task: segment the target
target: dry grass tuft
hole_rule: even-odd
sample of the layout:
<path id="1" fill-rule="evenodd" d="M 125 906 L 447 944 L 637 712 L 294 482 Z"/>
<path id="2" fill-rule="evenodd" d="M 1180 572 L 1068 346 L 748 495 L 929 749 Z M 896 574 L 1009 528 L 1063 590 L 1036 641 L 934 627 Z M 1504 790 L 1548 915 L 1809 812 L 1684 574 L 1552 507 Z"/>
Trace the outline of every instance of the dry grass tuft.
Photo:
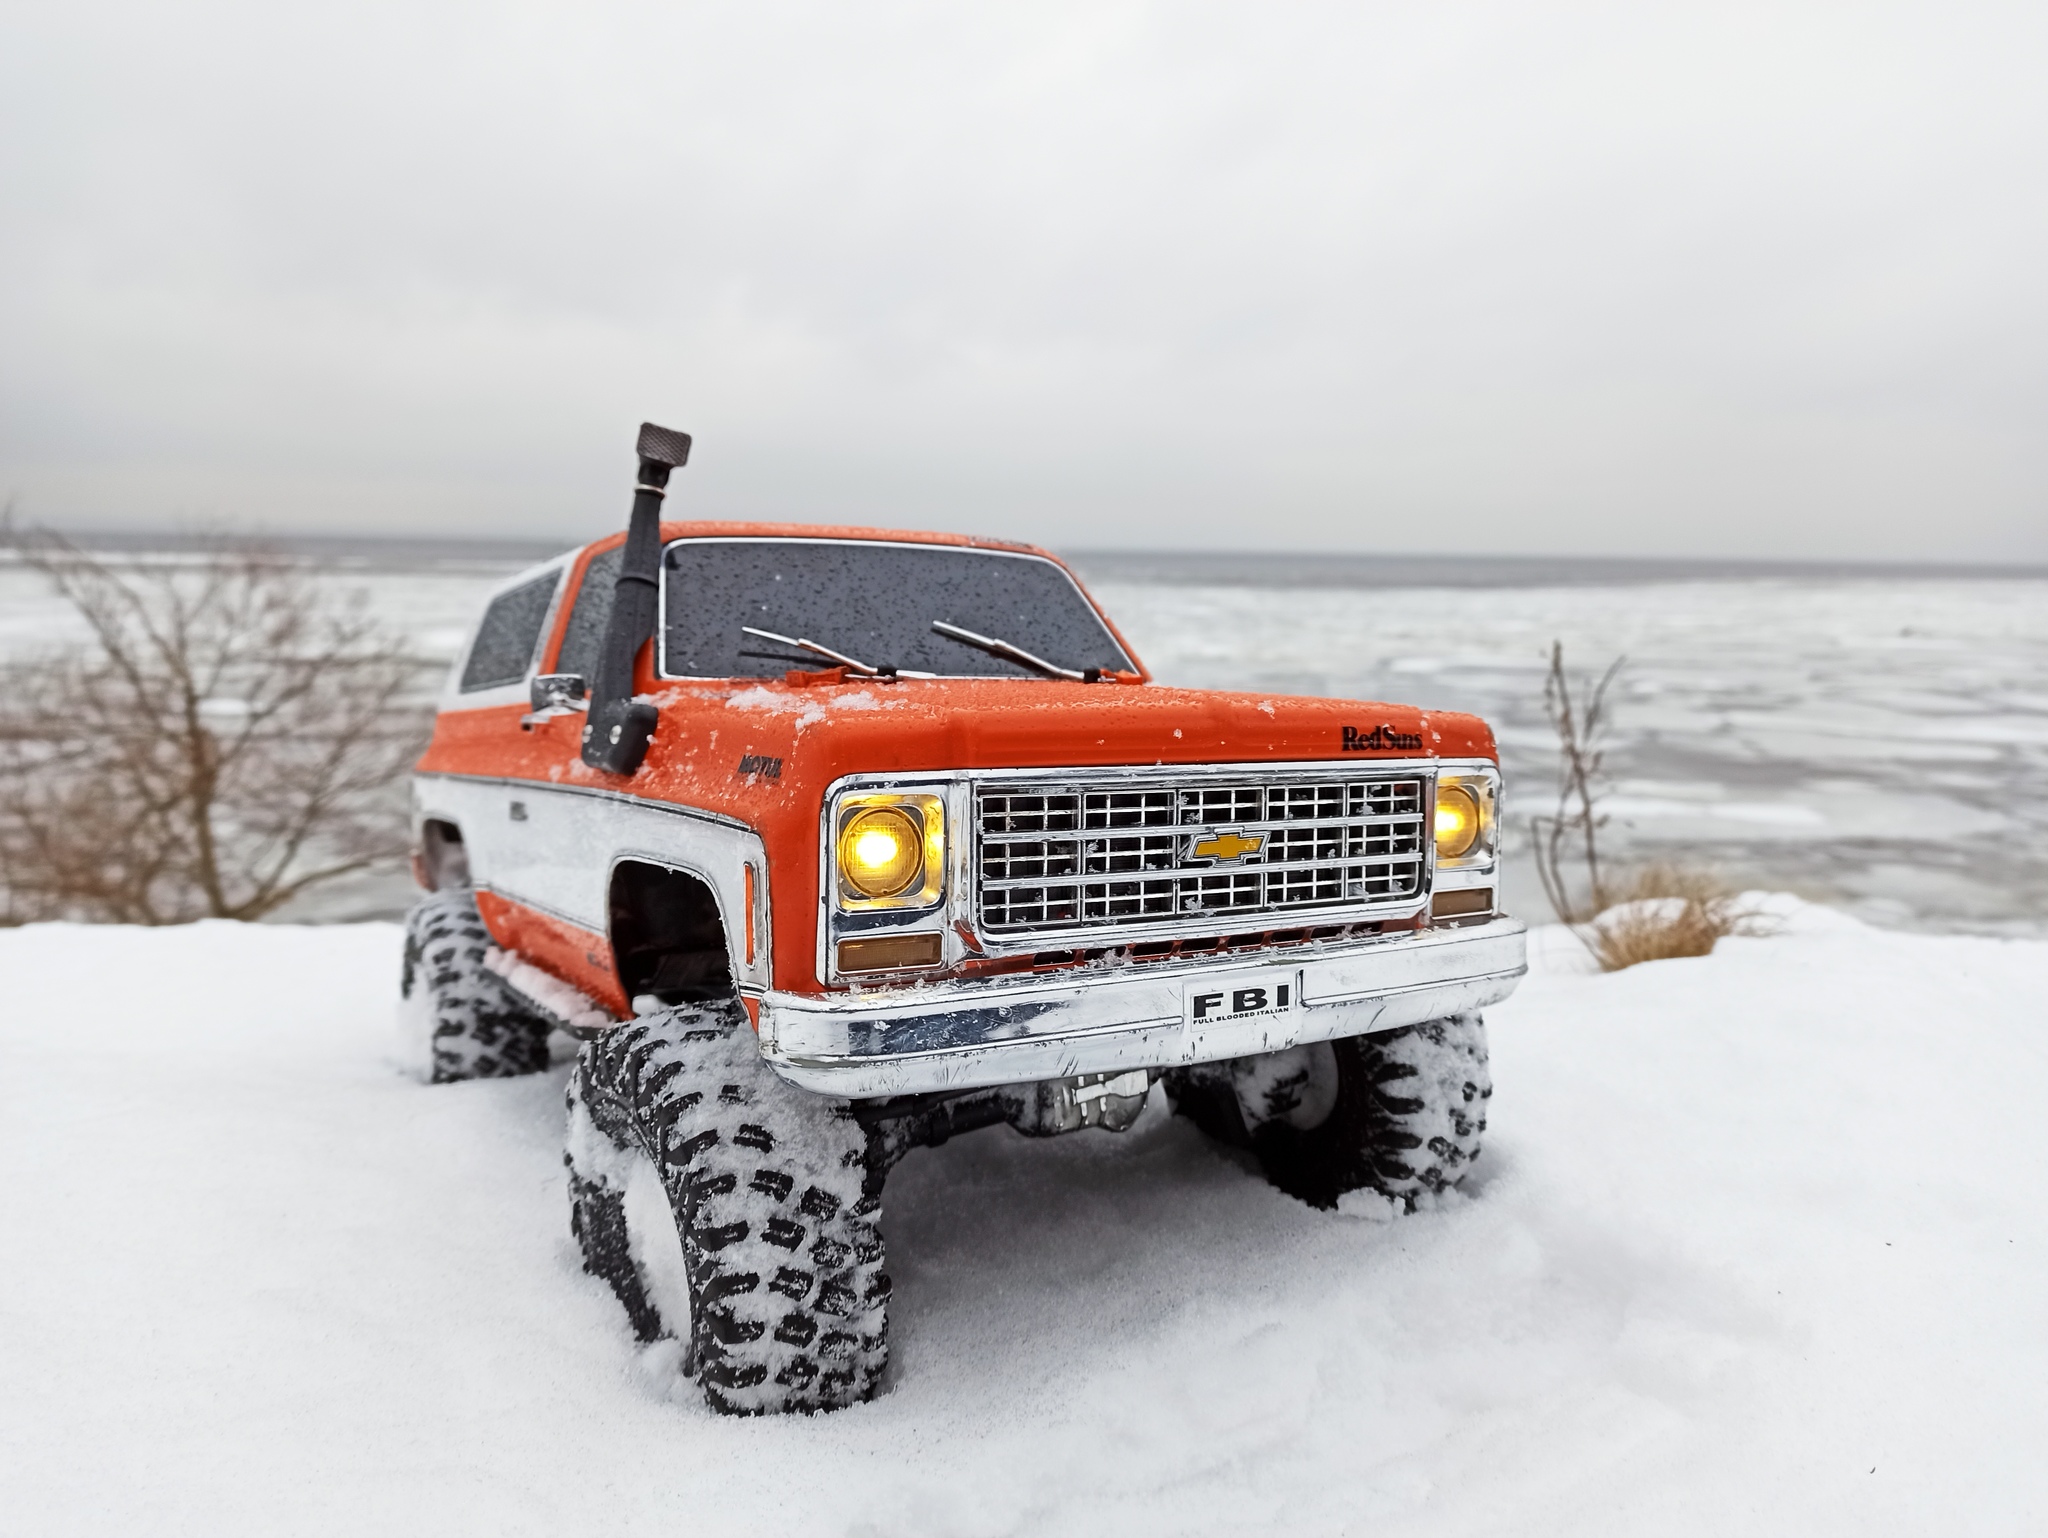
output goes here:
<path id="1" fill-rule="evenodd" d="M 1748 905 L 1710 874 L 1671 865 L 1654 865 L 1637 872 L 1614 903 L 1577 931 L 1603 971 L 1614 972 L 1645 961 L 1708 955 L 1724 935 L 1761 935 L 1770 932 L 1767 917 Z"/>

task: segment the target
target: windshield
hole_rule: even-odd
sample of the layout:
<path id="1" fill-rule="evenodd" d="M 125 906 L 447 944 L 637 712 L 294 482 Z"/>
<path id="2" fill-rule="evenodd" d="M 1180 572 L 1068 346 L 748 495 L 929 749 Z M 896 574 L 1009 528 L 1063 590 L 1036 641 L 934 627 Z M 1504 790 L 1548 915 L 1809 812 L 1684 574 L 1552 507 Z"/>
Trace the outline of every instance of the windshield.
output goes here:
<path id="1" fill-rule="evenodd" d="M 671 677 L 778 677 L 788 670 L 829 666 L 822 657 L 742 633 L 743 625 L 808 639 L 879 667 L 968 677 L 1038 677 L 1034 671 L 932 633 L 933 620 L 1001 638 L 1066 668 L 1136 669 L 1064 569 L 1044 558 L 968 548 L 859 541 L 762 538 L 680 540 L 667 549 L 664 568 L 663 673 Z"/>

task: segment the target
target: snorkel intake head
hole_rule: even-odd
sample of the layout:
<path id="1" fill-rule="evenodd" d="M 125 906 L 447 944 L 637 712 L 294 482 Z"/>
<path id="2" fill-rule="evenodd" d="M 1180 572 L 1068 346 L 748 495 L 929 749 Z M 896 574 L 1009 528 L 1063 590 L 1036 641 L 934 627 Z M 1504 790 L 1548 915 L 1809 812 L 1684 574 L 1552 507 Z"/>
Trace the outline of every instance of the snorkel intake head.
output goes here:
<path id="1" fill-rule="evenodd" d="M 642 765 L 659 717 L 655 706 L 633 701 L 633 672 L 639 649 L 652 637 L 659 597 L 660 513 L 670 472 L 686 464 L 692 441 L 689 434 L 643 422 L 637 441 L 639 471 L 627 536 L 582 743 L 583 762 L 612 774 L 631 775 Z"/>

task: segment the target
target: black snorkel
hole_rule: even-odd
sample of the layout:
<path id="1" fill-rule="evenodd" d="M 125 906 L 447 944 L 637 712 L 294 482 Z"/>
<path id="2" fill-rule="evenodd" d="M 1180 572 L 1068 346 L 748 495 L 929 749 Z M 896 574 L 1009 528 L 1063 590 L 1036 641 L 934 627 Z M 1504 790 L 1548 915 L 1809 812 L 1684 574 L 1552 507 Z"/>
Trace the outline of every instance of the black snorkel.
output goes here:
<path id="1" fill-rule="evenodd" d="M 612 774 L 631 775 L 640 767 L 659 718 L 656 707 L 633 700 L 634 665 L 641 646 L 652 637 L 658 612 L 661 549 L 659 517 L 670 472 L 686 464 L 691 444 L 690 435 L 643 422 L 638 436 L 639 474 L 608 627 L 605 634 L 582 741 L 583 762 Z"/>

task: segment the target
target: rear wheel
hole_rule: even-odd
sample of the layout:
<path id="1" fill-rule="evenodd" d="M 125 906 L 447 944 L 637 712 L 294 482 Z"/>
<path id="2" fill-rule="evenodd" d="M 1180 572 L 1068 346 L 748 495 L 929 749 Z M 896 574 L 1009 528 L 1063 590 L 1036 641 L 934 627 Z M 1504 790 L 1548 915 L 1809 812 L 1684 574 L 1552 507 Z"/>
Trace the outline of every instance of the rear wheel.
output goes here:
<path id="1" fill-rule="evenodd" d="M 871 1172 L 867 1135 L 845 1103 L 795 1089 L 768 1070 L 737 1000 L 680 1006 L 608 1031 L 583 1049 L 570 1080 L 567 1158 L 574 1229 L 588 1270 L 610 1284 L 642 1341 L 670 1336 L 686 1343 L 685 1370 L 696 1376 L 712 1409 L 731 1414 L 827 1411 L 871 1398 L 887 1361 L 887 1279 L 879 1227 L 881 1175 Z M 659 1191 L 659 1200 L 635 1200 L 641 1191 Z"/>
<path id="2" fill-rule="evenodd" d="M 1480 1150 L 1491 1086 L 1483 1018 L 1472 1012 L 1397 1030 L 1176 1070 L 1165 1077 L 1177 1110 L 1219 1140 L 1251 1150 L 1273 1185 L 1316 1207 L 1330 1208 L 1347 1192 L 1372 1189 L 1411 1211 L 1420 1200 L 1460 1184 Z"/>
<path id="3" fill-rule="evenodd" d="M 551 1024 L 522 1003 L 503 980 L 484 965 L 484 955 L 495 944 L 479 915 L 472 891 L 460 888 L 435 892 L 419 901 L 407 916 L 400 994 L 430 1039 L 430 1077 L 434 1083 L 523 1075 L 548 1068 Z"/>

